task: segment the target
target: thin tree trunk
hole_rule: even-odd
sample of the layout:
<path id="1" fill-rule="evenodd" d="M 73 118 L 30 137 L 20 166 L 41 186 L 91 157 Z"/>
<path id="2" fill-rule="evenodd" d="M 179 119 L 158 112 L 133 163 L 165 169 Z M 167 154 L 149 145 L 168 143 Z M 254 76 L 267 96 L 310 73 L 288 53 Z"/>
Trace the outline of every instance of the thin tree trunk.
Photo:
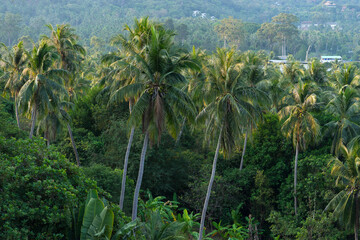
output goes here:
<path id="1" fill-rule="evenodd" d="M 20 125 L 19 114 L 17 102 L 17 96 L 15 96 L 15 101 L 14 99 L 15 103 L 15 110 L 17 125 L 20 130 L 21 129 Z"/>
<path id="2" fill-rule="evenodd" d="M 134 133 L 135 127 L 132 127 L 131 130 L 129 139 L 126 152 L 124 163 L 122 180 L 121 189 L 120 200 L 119 205 L 121 210 L 123 210 L 124 198 L 125 195 L 126 179 L 127 172 L 128 162 L 130 151 L 133 140 Z"/>
<path id="3" fill-rule="evenodd" d="M 308 61 L 308 55 L 312 45 L 309 45 L 309 46 L 306 52 L 306 59 L 305 60 L 307 64 Z"/>
<path id="4" fill-rule="evenodd" d="M 242 154 L 240 166 L 240 169 L 239 170 L 241 171 L 243 167 L 244 157 L 246 150 L 248 135 L 248 133 L 246 132 L 244 144 Z"/>
<path id="5" fill-rule="evenodd" d="M 295 215 L 297 215 L 297 194 L 296 190 L 297 184 L 297 170 L 298 160 L 299 146 L 299 142 L 297 142 L 296 147 L 295 161 L 294 170 L 294 203 Z"/>
<path id="6" fill-rule="evenodd" d="M 34 132 L 36 121 L 36 113 L 37 109 L 36 108 L 36 104 L 35 104 L 32 110 L 32 122 L 29 138 L 32 139 L 33 137 Z"/>
<path id="7" fill-rule="evenodd" d="M 182 123 L 181 128 L 176 140 L 175 145 L 176 146 L 177 146 L 183 133 L 183 131 L 185 126 L 186 120 L 186 118 L 184 118 Z"/>
<path id="8" fill-rule="evenodd" d="M 120 197 L 119 204 L 120 209 L 123 210 L 124 199 L 126 186 L 126 181 L 128 162 L 129 156 L 133 139 L 135 127 L 133 126 L 131 129 L 131 131 L 129 139 L 125 157 L 124 162 L 123 173 L 122 180 Z M 132 111 L 132 107 L 134 103 L 134 99 L 130 97 L 129 102 L 129 112 L 131 115 Z"/>
<path id="9" fill-rule="evenodd" d="M 69 134 L 71 141 L 75 156 L 77 164 L 77 166 L 80 166 L 79 156 L 78 153 L 75 142 L 73 136 L 70 124 L 68 123 L 67 122 L 67 126 Z"/>
<path id="10" fill-rule="evenodd" d="M 144 139 L 140 162 L 138 176 L 136 186 L 134 194 L 133 203 L 132 216 L 132 220 L 135 220 L 137 217 L 137 213 L 138 201 L 139 193 L 141 186 L 142 179 L 144 170 L 144 166 L 146 154 L 149 138 L 149 134 L 150 133 L 146 132 Z"/>
<path id="11" fill-rule="evenodd" d="M 355 202 L 356 206 L 355 215 L 355 221 L 354 232 L 355 240 L 358 240 L 358 236 L 359 222 L 359 207 L 358 192 L 355 195 Z"/>
<path id="12" fill-rule="evenodd" d="M 214 181 L 216 169 L 216 166 L 220 148 L 221 143 L 222 131 L 221 129 L 219 136 L 216 150 L 213 162 L 211 177 L 209 183 L 205 200 L 202 212 L 200 227 L 199 232 L 199 236 L 198 240 L 202 240 L 203 234 L 204 225 L 206 216 L 206 213 L 208 205 L 212 187 Z"/>

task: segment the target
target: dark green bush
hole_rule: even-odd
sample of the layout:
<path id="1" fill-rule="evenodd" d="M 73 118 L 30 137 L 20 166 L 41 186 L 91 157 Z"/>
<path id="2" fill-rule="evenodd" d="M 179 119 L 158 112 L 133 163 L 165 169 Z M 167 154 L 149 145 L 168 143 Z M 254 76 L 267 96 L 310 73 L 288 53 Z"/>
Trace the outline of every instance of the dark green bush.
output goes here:
<path id="1" fill-rule="evenodd" d="M 71 209 L 77 206 L 79 202 L 85 199 L 88 189 L 97 189 L 95 182 L 85 177 L 82 171 L 53 148 L 47 148 L 43 139 L 25 140 L 6 139 L 0 135 L 0 239 L 63 239 L 69 230 L 71 219 Z"/>

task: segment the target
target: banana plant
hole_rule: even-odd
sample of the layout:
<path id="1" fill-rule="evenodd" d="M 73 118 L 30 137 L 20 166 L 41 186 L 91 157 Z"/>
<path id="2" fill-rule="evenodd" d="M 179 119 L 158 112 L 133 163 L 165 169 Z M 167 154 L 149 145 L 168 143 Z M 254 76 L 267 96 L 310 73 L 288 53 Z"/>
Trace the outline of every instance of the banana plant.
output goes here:
<path id="1" fill-rule="evenodd" d="M 84 204 L 83 203 L 79 209 L 73 209 L 73 217 L 72 221 L 73 231 L 71 235 L 71 239 L 78 240 L 82 240 L 111 239 L 112 232 L 113 228 L 114 218 L 114 214 L 107 204 L 106 200 L 100 200 L 100 199 L 96 190 L 90 190 L 90 191 Z"/>
<path id="2" fill-rule="evenodd" d="M 185 232 L 188 236 L 189 239 L 196 239 L 197 233 L 197 232 L 193 230 L 197 229 L 196 230 L 198 229 L 200 225 L 197 221 L 200 217 L 200 215 L 199 213 L 195 214 L 192 212 L 189 214 L 187 210 L 185 208 L 183 211 L 183 214 L 179 213 L 177 216 L 177 221 L 184 223 L 183 232 Z"/>

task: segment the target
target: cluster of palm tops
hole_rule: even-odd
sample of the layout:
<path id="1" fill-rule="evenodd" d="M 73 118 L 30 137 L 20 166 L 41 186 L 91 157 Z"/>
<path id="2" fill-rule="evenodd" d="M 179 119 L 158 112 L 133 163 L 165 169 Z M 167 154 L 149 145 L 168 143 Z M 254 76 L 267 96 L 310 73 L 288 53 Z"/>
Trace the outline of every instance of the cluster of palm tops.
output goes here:
<path id="1" fill-rule="evenodd" d="M 297 214 L 297 198 L 296 194 L 297 176 L 297 164 L 299 151 L 305 151 L 308 145 L 317 141 L 321 135 L 320 125 L 313 114 L 325 111 L 333 115 L 335 120 L 327 123 L 326 128 L 333 136 L 332 152 L 336 156 L 342 156 L 343 162 L 335 158 L 332 172 L 345 187 L 329 204 L 343 221 L 354 225 L 356 235 L 359 224 L 359 211 L 358 196 L 360 167 L 359 154 L 359 77 L 357 68 L 351 65 L 341 65 L 336 63 L 329 69 L 315 59 L 310 62 L 306 68 L 290 58 L 288 63 L 280 66 L 269 63 L 265 52 L 247 52 L 241 54 L 234 49 L 217 49 L 211 56 L 200 50 L 193 49 L 190 53 L 180 49 L 174 43 L 174 32 L 166 29 L 161 25 L 145 19 L 135 20 L 134 27 L 125 26 L 126 35 L 115 36 L 110 43 L 119 50 L 103 56 L 97 83 L 111 94 L 110 103 L 128 100 L 130 113 L 129 122 L 130 136 L 125 158 L 120 203 L 120 208 L 123 208 L 128 160 L 135 128 L 142 128 L 144 139 L 133 202 L 132 219 L 137 219 L 138 201 L 147 149 L 149 142 L 159 142 L 163 132 L 166 131 L 179 141 L 185 121 L 191 124 L 203 124 L 207 142 L 215 142 L 216 148 L 211 175 L 202 213 L 198 239 L 202 239 L 207 208 L 215 175 L 217 161 L 219 152 L 228 156 L 237 149 L 241 149 L 244 157 L 248 137 L 266 112 L 277 112 L 283 121 L 282 131 L 292 141 L 295 149 L 294 180 L 294 209 Z M 67 112 L 74 102 L 84 74 L 80 70 L 80 64 L 84 60 L 85 50 L 77 42 L 77 37 L 70 25 L 59 25 L 55 30 L 50 24 L 51 36 L 43 38 L 28 52 L 21 42 L 12 49 L 2 48 L 5 50 L 0 62 L 4 68 L 4 77 L 7 91 L 14 97 L 17 120 L 20 128 L 19 114 L 31 117 L 30 139 L 33 135 L 37 124 L 39 132 L 43 132 L 49 144 L 56 136 L 56 128 L 64 123 L 69 131 L 78 165 L 80 165 L 70 126 L 71 120 Z M 243 166 L 243 157 L 240 164 L 240 171 Z"/>

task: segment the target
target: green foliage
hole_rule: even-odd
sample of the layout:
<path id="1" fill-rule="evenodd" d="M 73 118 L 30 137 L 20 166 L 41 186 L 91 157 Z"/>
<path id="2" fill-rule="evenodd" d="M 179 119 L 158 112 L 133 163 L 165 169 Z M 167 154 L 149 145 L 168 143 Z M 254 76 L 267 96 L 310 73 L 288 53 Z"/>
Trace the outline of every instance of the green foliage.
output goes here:
<path id="1" fill-rule="evenodd" d="M 132 5 L 123 1 L 102 2 L 104 8 L 96 7 L 101 0 L 90 2 L 86 0 L 80 3 L 65 4 L 56 0 L 46 4 L 59 6 L 58 11 L 67 14 L 69 19 L 74 18 L 69 9 L 80 9 L 81 4 L 87 5 L 94 16 L 101 14 L 89 30 L 89 21 L 79 15 L 76 21 L 77 35 L 70 25 L 49 26 L 51 33 L 26 54 L 32 43 L 25 38 L 12 50 L 0 48 L 0 90 L 6 89 L 0 100 L 0 190 L 0 238 L 8 239 L 79 239 L 83 222 L 83 238 L 99 239 L 110 238 L 111 227 L 114 231 L 112 239 L 194 239 L 198 237 L 199 216 L 207 188 L 213 154 L 210 142 L 202 139 L 211 140 L 222 134 L 220 143 L 227 158 L 220 155 L 207 214 L 206 238 L 241 239 L 247 238 L 316 239 L 341 239 L 351 233 L 342 230 L 354 227 L 358 188 L 358 150 L 354 147 L 359 139 L 358 132 L 359 72 L 355 64 L 324 64 L 312 59 L 307 70 L 290 55 L 282 69 L 268 63 L 268 59 L 278 53 L 286 35 L 288 51 L 297 55 L 317 56 L 325 52 L 347 53 L 357 44 L 356 35 L 345 34 L 346 30 L 312 29 L 298 33 L 294 23 L 297 19 L 293 15 L 281 14 L 264 24 L 248 23 L 232 17 L 222 21 L 193 17 L 166 20 L 166 26 L 177 31 L 178 35 L 147 18 L 136 20 L 134 30 L 125 25 L 130 37 L 120 35 L 113 39 L 114 46 L 107 45 L 108 36 L 121 33 L 122 21 L 133 15 L 133 9 L 119 18 L 109 19 L 110 12 L 116 10 L 118 15 Z M 146 159 L 141 195 L 140 220 L 131 222 L 129 218 L 132 191 L 138 168 L 144 130 L 150 130 L 151 140 Z M 20 111 L 22 128 L 28 130 L 29 108 L 38 107 L 38 133 L 49 139 L 49 127 L 58 135 L 52 146 L 45 147 L 43 139 L 22 140 L 26 135 L 15 126 L 16 95 L 19 89 L 24 111 Z M 283 108 L 282 113 L 293 113 L 282 128 L 295 143 L 300 141 L 303 150 L 308 149 L 299 155 L 299 164 L 297 194 L 299 206 L 297 218 L 293 216 L 293 146 L 281 133 L 282 122 L 277 113 Z M 131 126 L 136 126 L 129 162 L 124 213 L 118 205 L 123 164 Z M 65 129 L 58 128 L 61 118 L 56 118 L 61 111 L 70 113 L 63 116 L 71 126 L 83 169 L 75 168 L 56 149 L 71 159 L 74 155 L 72 143 Z M 213 50 L 222 43 L 215 30 L 241 50 L 257 50 L 276 51 L 268 55 L 263 51 L 241 53 L 235 50 L 219 49 L 215 55 L 206 54 L 204 50 L 194 48 L 192 53 L 185 50 L 193 45 Z M 11 25 L 20 32 L 18 15 L 0 15 L 4 20 L 0 30 L 0 39 L 9 36 L 12 43 L 15 35 L 1 33 Z M 90 189 L 96 188 L 94 180 L 104 191 L 109 203 L 92 192 L 82 208 L 80 203 Z M 77 34 L 85 37 L 84 43 L 100 28 L 99 37 L 91 37 L 92 48 L 85 47 L 90 55 L 84 56 L 84 48 L 78 44 Z M 340 156 L 333 168 L 333 172 L 338 178 L 337 185 L 330 174 L 331 142 L 335 153 Z M 246 132 L 248 141 L 243 170 L 238 170 Z M 156 10 L 148 9 L 150 13 L 165 16 L 172 11 L 172 5 L 165 12 L 160 2 Z M 269 21 L 277 12 L 272 8 L 258 17 L 259 21 Z M 34 29 L 24 29 L 35 34 L 43 20 L 40 16 L 31 20 Z M 340 155 L 340 149 L 346 144 L 355 151 L 350 157 Z M 179 11 L 172 12 L 171 18 L 184 11 L 192 12 L 199 0 Z M 203 116 L 207 121 L 194 124 L 193 117 L 204 107 L 199 119 Z M 94 24 L 97 20 L 116 23 L 107 28 Z M 312 139 L 311 133 L 319 132 L 320 127 L 325 138 Z M 321 213 L 329 202 L 335 214 Z M 22 72 L 27 57 L 31 57 L 28 68 Z M 240 11 L 255 3 L 242 3 Z M 114 51 L 117 46 L 116 51 L 101 57 L 101 51 Z M 334 18 L 340 18 L 339 10 L 334 8 Z M 104 12 L 109 3 L 113 5 L 111 11 Z M 319 21 L 330 21 L 321 14 Z M 238 4 L 221 2 L 228 7 Z M 221 3 L 208 2 L 203 7 Z M 181 137 L 175 142 L 174 137 L 181 132 Z M 225 7 L 217 17 L 227 12 Z M 13 64 L 7 64 L 14 54 Z M 309 6 L 313 3 L 304 2 L 302 6 Z M 69 71 L 55 70 L 58 66 Z M 299 16 L 300 21 L 309 15 Z M 37 14 L 47 8 L 39 8 Z M 59 14 L 51 18 L 59 20 Z M 133 111 L 129 116 L 129 104 Z"/>
<path id="2" fill-rule="evenodd" d="M 333 217 L 334 216 L 319 212 L 315 212 L 312 216 L 307 217 L 305 221 L 302 222 L 302 226 L 299 230 L 298 235 L 297 233 L 296 239 L 302 240 L 311 239 L 316 239 L 323 240 L 327 239 L 330 240 L 343 239 L 346 233 L 337 229 Z"/>
<path id="3" fill-rule="evenodd" d="M 80 169 L 71 163 L 63 156 L 52 148 L 47 148 L 43 140 L 39 139 L 31 140 L 24 140 L 6 139 L 1 136 L 0 139 L 0 187 L 2 191 L 0 198 L 1 205 L 0 206 L 1 217 L 0 222 L 0 238 L 7 239 L 21 239 L 25 237 L 33 239 L 61 239 L 65 237 L 69 228 L 68 224 L 71 218 L 71 212 L 72 208 L 78 206 L 80 200 L 85 198 L 87 190 L 91 188 L 97 188 L 93 180 L 87 179 Z"/>
<path id="4" fill-rule="evenodd" d="M 118 203 L 121 189 L 122 170 L 118 169 L 113 169 L 107 166 L 97 163 L 99 164 L 92 164 L 91 166 L 83 168 L 84 173 L 87 177 L 92 179 L 97 182 L 97 186 L 99 187 L 111 195 L 110 201 L 114 203 Z M 134 181 L 130 179 L 127 179 L 126 184 L 126 189 L 127 189 L 125 197 L 125 203 L 124 212 L 131 212 L 131 205 L 130 205 L 132 198 L 133 193 Z"/>
<path id="5" fill-rule="evenodd" d="M 26 132 L 19 130 L 19 129 L 16 125 L 16 120 L 12 117 L 13 111 L 13 105 L 11 102 L 4 100 L 0 98 L 0 123 L 1 121 L 0 128 L 0 135 L 4 136 L 5 138 L 9 138 L 13 137 L 18 138 L 22 138 L 26 136 Z"/>
<path id="6" fill-rule="evenodd" d="M 97 194 L 96 190 L 91 190 L 88 194 L 87 200 L 84 205 L 84 210 L 83 214 L 79 215 L 79 216 L 83 215 L 81 230 L 80 238 L 81 240 L 90 239 L 97 239 L 101 238 L 110 239 L 113 229 L 114 215 L 111 209 L 108 208 L 108 206 L 104 206 L 104 204 L 99 198 Z"/>

